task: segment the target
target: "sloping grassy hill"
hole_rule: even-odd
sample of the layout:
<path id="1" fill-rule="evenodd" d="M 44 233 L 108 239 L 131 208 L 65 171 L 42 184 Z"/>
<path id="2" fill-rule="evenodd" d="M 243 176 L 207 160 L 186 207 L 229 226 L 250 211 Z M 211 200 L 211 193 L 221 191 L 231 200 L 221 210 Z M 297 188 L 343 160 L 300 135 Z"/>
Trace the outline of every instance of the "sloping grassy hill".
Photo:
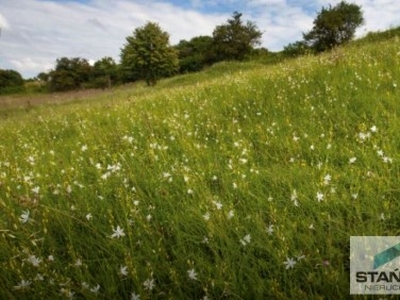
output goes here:
<path id="1" fill-rule="evenodd" d="M 98 298 L 106 299 L 181 299 L 301 299 L 345 299 L 349 293 L 349 236 L 354 235 L 399 235 L 399 175 L 400 124 L 399 115 L 400 42 L 397 38 L 378 43 L 349 46 L 318 57 L 304 57 L 273 66 L 229 63 L 220 64 L 205 72 L 163 80 L 156 89 L 135 88 L 117 90 L 86 102 L 34 107 L 27 112 L 21 111 L 0 122 L 0 299 Z"/>

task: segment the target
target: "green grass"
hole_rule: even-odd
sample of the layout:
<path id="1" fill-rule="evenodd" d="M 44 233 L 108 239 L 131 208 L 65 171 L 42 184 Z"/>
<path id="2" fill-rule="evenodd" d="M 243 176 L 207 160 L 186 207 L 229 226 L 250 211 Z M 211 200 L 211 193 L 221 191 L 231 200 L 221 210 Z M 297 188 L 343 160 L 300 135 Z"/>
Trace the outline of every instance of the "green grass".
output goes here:
<path id="1" fill-rule="evenodd" d="M 254 63 L 226 63 L 217 65 L 204 72 L 162 80 L 156 88 L 135 87 L 119 89 L 91 101 L 33 107 L 28 111 L 19 111 L 0 122 L 0 299 L 46 299 L 74 297 L 78 299 L 129 299 L 133 293 L 144 299 L 222 299 L 343 299 L 349 296 L 349 236 L 354 235 L 399 235 L 399 175 L 400 124 L 399 113 L 400 43 L 393 39 L 373 44 L 355 45 L 316 57 L 304 57 L 272 66 Z M 286 269 L 286 259 L 294 259 L 295 267 Z M 124 236 L 113 235 L 118 226 L 123 229 Z M 22 279 L 30 285 L 20 288 Z M 28 221 L 24 222 L 24 215 L 29 214 Z"/>

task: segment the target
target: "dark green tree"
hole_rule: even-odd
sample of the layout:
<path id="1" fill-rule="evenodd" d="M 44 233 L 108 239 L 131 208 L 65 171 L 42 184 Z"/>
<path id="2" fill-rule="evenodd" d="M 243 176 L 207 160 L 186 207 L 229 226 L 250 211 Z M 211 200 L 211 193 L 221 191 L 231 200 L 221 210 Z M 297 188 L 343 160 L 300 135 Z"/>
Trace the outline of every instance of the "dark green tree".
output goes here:
<path id="1" fill-rule="evenodd" d="M 310 46 L 314 51 L 319 52 L 325 51 L 331 49 L 336 46 L 343 44 L 349 41 L 354 37 L 355 31 L 358 27 L 364 23 L 363 13 L 362 15 L 361 7 L 355 4 L 350 4 L 343 1 L 333 7 L 324 8 L 319 12 L 313 23 L 314 25 L 311 31 L 303 35 L 304 40 L 308 46 Z"/>
<path id="2" fill-rule="evenodd" d="M 229 60 L 244 60 L 251 52 L 256 45 L 260 45 L 261 41 L 262 33 L 253 22 L 249 21 L 245 24 L 243 22 L 241 18 L 242 14 L 238 12 L 234 12 L 232 18 L 227 20 L 227 23 L 222 25 L 217 26 L 213 32 L 213 47 L 216 57 L 215 56 L 216 61 Z"/>
<path id="3" fill-rule="evenodd" d="M 121 52 L 121 66 L 123 69 L 125 80 L 144 79 L 149 86 L 155 85 L 160 78 L 170 76 L 176 73 L 179 67 L 178 54 L 176 50 L 169 44 L 169 34 L 161 29 L 157 23 L 148 22 L 145 26 L 135 29 L 132 36 L 128 36 L 126 39 L 127 42 L 124 46 Z"/>
<path id="4" fill-rule="evenodd" d="M 41 72 L 35 77 L 40 81 L 43 82 L 47 82 L 49 79 L 49 73 Z"/>
<path id="5" fill-rule="evenodd" d="M 93 68 L 93 72 L 92 77 L 93 86 L 97 88 L 109 88 L 118 81 L 118 67 L 115 61 L 110 57 L 104 57 L 94 63 Z"/>
<path id="6" fill-rule="evenodd" d="M 180 73 L 194 72 L 202 70 L 205 66 L 211 64 L 212 60 L 212 50 L 213 38 L 209 36 L 200 36 L 192 38 L 190 41 L 183 40 L 178 43 L 175 47 L 179 54 L 179 59 Z"/>
<path id="7" fill-rule="evenodd" d="M 50 91 L 66 91 L 84 88 L 89 84 L 91 78 L 92 72 L 92 68 L 89 63 L 86 59 L 78 58 L 68 58 L 64 57 L 56 60 L 56 66 L 54 70 L 50 71 L 48 84 L 49 84 Z"/>
<path id="8" fill-rule="evenodd" d="M 24 80 L 20 73 L 14 70 L 1 70 L 0 68 L 0 94 L 4 94 L 20 92 L 24 90 Z"/>
<path id="9" fill-rule="evenodd" d="M 283 54 L 288 57 L 296 57 L 302 55 L 304 55 L 310 52 L 310 48 L 306 43 L 305 41 L 298 41 L 294 43 L 292 43 L 284 47 Z"/>

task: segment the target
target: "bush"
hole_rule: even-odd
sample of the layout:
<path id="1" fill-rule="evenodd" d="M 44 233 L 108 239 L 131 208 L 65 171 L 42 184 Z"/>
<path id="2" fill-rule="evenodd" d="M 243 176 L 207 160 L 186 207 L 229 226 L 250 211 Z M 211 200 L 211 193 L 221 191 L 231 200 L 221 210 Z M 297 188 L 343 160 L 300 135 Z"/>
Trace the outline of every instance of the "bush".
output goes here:
<path id="1" fill-rule="evenodd" d="M 24 81 L 21 75 L 21 74 L 16 71 L 12 70 L 0 70 L 0 94 L 7 94 L 23 92 L 24 90 Z"/>

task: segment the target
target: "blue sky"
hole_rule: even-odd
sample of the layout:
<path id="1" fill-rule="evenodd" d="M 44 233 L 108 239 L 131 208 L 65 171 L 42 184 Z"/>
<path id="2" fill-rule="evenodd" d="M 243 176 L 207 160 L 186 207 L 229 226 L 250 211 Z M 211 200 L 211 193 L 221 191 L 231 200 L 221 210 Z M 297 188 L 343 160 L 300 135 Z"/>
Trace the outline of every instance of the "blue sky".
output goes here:
<path id="1" fill-rule="evenodd" d="M 21 73 L 25 78 L 34 77 L 40 72 L 46 72 L 53 68 L 57 57 L 81 57 L 93 61 L 109 55 L 118 61 L 121 47 L 125 44 L 125 39 L 133 30 L 149 21 L 157 22 L 170 36 L 170 44 L 177 44 L 180 40 L 202 35 L 212 35 L 213 28 L 227 21 L 235 10 L 243 13 L 243 20 L 252 20 L 263 33 L 262 46 L 272 51 L 282 50 L 284 46 L 302 38 L 302 33 L 311 29 L 317 12 L 324 6 L 337 4 L 341 0 L 204 0 L 68 0 L 0 0 L 0 25 L 2 32 L 0 39 L 0 69 L 14 69 Z M 356 32 L 358 37 L 369 31 L 382 30 L 394 26 L 400 26 L 400 0 L 347 0 L 361 6 L 367 23 Z"/>

